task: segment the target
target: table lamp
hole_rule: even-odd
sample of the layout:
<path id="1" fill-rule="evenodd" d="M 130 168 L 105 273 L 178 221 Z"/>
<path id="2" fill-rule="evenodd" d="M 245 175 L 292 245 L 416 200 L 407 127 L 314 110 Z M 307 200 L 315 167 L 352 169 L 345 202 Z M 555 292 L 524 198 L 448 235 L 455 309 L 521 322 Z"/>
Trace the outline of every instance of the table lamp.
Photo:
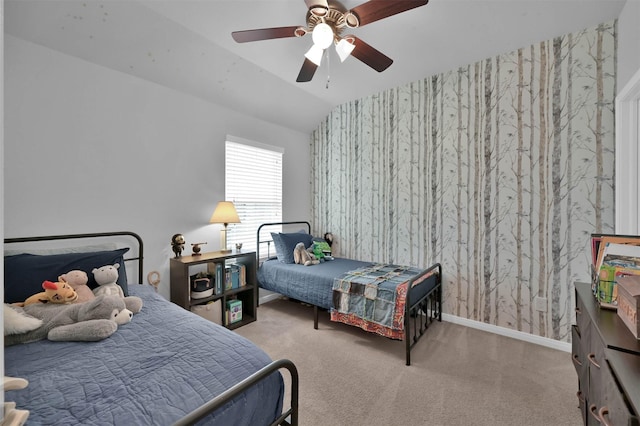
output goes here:
<path id="1" fill-rule="evenodd" d="M 221 252 L 228 253 L 232 251 L 227 248 L 227 227 L 229 223 L 241 223 L 237 213 L 237 212 L 233 203 L 228 201 L 219 201 L 210 219 L 210 223 L 220 223 L 224 224 L 224 229 L 221 230 Z"/>

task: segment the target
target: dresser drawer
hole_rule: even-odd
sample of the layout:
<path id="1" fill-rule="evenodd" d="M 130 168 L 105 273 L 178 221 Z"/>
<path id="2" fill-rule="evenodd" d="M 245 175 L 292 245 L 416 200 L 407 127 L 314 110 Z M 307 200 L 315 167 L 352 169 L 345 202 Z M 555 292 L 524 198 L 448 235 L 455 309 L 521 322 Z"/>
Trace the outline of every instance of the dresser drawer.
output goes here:
<path id="1" fill-rule="evenodd" d="M 588 366 L 589 362 L 587 358 L 587 351 L 588 345 L 585 346 L 585 343 L 582 338 L 578 333 L 577 326 L 573 325 L 572 328 L 572 361 L 577 373 L 579 382 L 579 389 L 585 396 L 588 392 Z"/>
<path id="2" fill-rule="evenodd" d="M 599 308 L 588 283 L 576 283 L 576 323 L 572 328 L 572 361 L 578 374 L 578 389 L 577 394 L 585 425 L 640 426 L 640 340 L 635 339 L 614 311 Z"/>
<path id="3" fill-rule="evenodd" d="M 576 314 L 576 321 L 577 331 L 580 336 L 585 332 L 591 322 L 591 319 L 589 315 L 589 311 L 585 304 L 583 297 L 585 296 L 576 291 L 576 306 L 575 310 Z"/>
<path id="4" fill-rule="evenodd" d="M 611 425 L 626 425 L 633 426 L 638 425 L 638 419 L 631 411 L 622 391 L 618 385 L 615 377 L 607 361 L 601 370 L 603 399 L 598 409 L 598 416 L 602 424 L 606 426 Z"/>

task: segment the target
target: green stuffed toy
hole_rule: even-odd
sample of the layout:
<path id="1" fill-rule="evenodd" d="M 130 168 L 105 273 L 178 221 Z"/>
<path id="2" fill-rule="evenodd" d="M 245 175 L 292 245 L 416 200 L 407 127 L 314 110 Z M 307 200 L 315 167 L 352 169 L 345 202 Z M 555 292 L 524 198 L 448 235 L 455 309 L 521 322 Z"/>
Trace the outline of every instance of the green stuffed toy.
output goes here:
<path id="1" fill-rule="evenodd" d="M 326 241 L 313 241 L 313 254 L 321 261 L 328 260 L 332 260 L 334 259 L 331 254 L 331 248 Z"/>

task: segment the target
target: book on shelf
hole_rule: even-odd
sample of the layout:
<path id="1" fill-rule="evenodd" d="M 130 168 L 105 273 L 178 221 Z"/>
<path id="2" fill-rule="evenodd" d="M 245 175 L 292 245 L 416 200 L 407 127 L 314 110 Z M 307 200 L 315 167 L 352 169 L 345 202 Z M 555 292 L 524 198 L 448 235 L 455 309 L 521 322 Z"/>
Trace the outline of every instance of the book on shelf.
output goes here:
<path id="1" fill-rule="evenodd" d="M 594 262 L 593 269 L 593 292 L 601 307 L 616 309 L 618 302 L 618 280 L 622 277 L 640 275 L 640 236 L 623 236 L 607 235 L 601 236 L 593 235 L 592 240 L 592 257 Z"/>
<path id="2" fill-rule="evenodd" d="M 216 284 L 215 290 L 216 288 L 216 294 L 221 294 L 222 292 L 223 278 L 223 273 L 222 268 L 223 270 L 223 266 L 220 262 L 215 264 L 216 268 L 216 281 L 215 286 Z"/>

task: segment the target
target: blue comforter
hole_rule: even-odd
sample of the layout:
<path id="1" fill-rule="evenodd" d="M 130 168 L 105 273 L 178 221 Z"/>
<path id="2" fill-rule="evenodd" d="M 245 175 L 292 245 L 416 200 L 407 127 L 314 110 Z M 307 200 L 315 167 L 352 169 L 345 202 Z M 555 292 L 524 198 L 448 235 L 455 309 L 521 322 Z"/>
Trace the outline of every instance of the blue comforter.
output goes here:
<path id="1" fill-rule="evenodd" d="M 350 271 L 363 267 L 372 265 L 373 263 L 341 258 L 337 258 L 331 261 L 326 261 L 317 265 L 305 266 L 298 264 L 286 264 L 275 259 L 264 262 L 258 271 L 258 280 L 261 287 L 284 295 L 288 297 L 326 309 L 333 308 L 332 295 L 332 290 L 334 279 Z"/>
<path id="2" fill-rule="evenodd" d="M 5 375 L 26 378 L 30 385 L 25 389 L 5 392 L 5 400 L 17 402 L 17 408 L 30 410 L 28 424 L 137 425 L 169 425 L 272 361 L 264 352 L 242 336 L 199 317 L 165 300 L 147 285 L 129 285 L 130 294 L 142 297 L 145 303 L 142 311 L 134 316 L 131 323 L 121 326 L 115 334 L 101 342 L 52 342 L 47 340 L 5 348 Z M 284 388 L 282 376 L 277 372 L 228 404 L 206 419 L 207 423 L 225 425 L 267 425 L 281 413 Z"/>

